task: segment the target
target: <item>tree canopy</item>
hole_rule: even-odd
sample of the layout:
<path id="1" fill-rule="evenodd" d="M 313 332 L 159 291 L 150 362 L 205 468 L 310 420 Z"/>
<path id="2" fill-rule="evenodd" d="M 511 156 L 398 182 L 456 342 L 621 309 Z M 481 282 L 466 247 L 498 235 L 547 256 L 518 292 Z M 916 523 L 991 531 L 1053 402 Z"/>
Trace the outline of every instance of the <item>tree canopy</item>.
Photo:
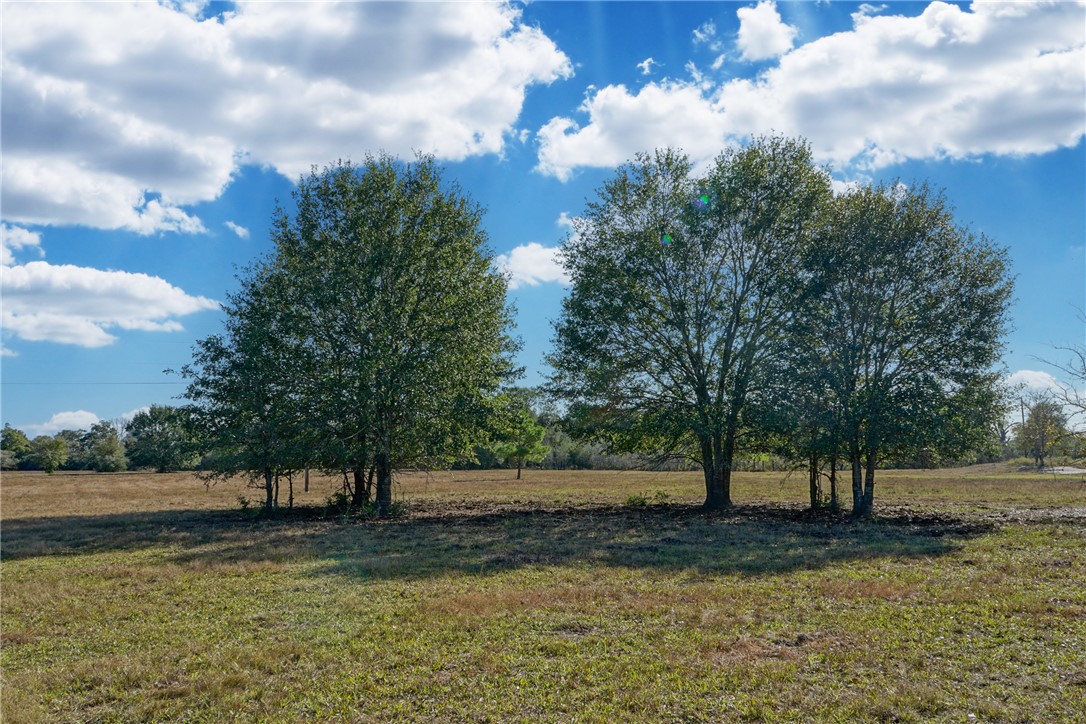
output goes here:
<path id="1" fill-rule="evenodd" d="M 33 464 L 47 473 L 51 474 L 64 465 L 68 459 L 68 445 L 63 437 L 41 435 L 34 438 L 30 443 L 29 457 Z"/>
<path id="2" fill-rule="evenodd" d="M 5 423 L 0 434 L 0 451 L 2 451 L 2 463 L 3 469 L 15 469 L 25 460 L 29 458 L 31 451 L 30 440 L 24 432 Z"/>
<path id="3" fill-rule="evenodd" d="M 352 473 L 355 503 L 368 503 L 374 481 L 378 513 L 387 515 L 392 503 L 392 470 L 404 466 L 441 465 L 472 454 L 473 446 L 487 439 L 490 416 L 502 386 L 513 377 L 512 309 L 506 303 L 506 279 L 494 267 L 478 208 L 458 188 L 445 186 L 432 158 L 422 157 L 408 165 L 384 156 L 367 158 L 360 166 L 342 161 L 301 179 L 295 192 L 296 214 L 277 211 L 273 226 L 274 252 L 252 271 L 226 309 L 230 320 L 226 336 L 202 341 L 186 374 L 193 380 L 188 393 L 204 430 L 214 439 L 252 451 L 229 464 L 239 470 L 259 464 L 261 469 L 304 462 Z"/>
<path id="4" fill-rule="evenodd" d="M 127 423 L 125 444 L 130 464 L 135 468 L 151 468 L 158 472 L 168 472 L 192 467 L 194 460 L 194 451 L 191 438 L 186 429 L 184 413 L 179 408 L 163 405 L 152 405 L 146 410 L 141 410 Z"/>
<path id="5" fill-rule="evenodd" d="M 853 512 L 871 512 L 875 466 L 889 456 L 958 450 L 984 434 L 999 396 L 996 372 L 1012 289 L 1006 252 L 956 224 L 944 197 L 923 186 L 869 186 L 832 196 L 828 174 L 814 164 L 804 142 L 770 136 L 721 155 L 703 176 L 694 175 L 688 158 L 672 150 L 637 157 L 603 186 L 561 251 L 573 286 L 556 327 L 551 393 L 577 403 L 582 418 L 615 449 L 691 457 L 704 468 L 707 508 L 730 506 L 730 475 L 737 448 L 744 437 L 786 434 L 793 450 L 811 460 L 813 504 L 819 459 L 847 458 L 853 469 Z"/>
<path id="6" fill-rule="evenodd" d="M 987 428 L 987 410 L 998 404 L 998 374 L 993 371 L 1001 353 L 1013 287 L 1006 252 L 956 224 L 944 197 L 923 186 L 893 186 L 862 187 L 836 197 L 828 208 L 807 265 L 815 290 L 796 314 L 800 333 L 792 335 L 793 343 L 818 363 L 813 387 L 834 412 L 835 432 L 852 466 L 853 512 L 864 515 L 872 510 L 875 466 L 885 455 L 929 447 L 951 447 Z"/>
<path id="7" fill-rule="evenodd" d="M 510 427 L 505 433 L 502 440 L 495 449 L 495 457 L 502 462 L 514 462 L 517 467 L 517 480 L 521 479 L 522 466 L 529 462 L 538 462 L 544 459 L 550 451 L 550 447 L 542 443 L 546 431 L 544 427 L 537 423 L 529 409 L 525 408 L 514 412 Z"/>
<path id="8" fill-rule="evenodd" d="M 704 471 L 707 508 L 730 506 L 730 481 L 736 446 L 745 429 L 747 404 L 763 388 L 764 374 L 784 349 L 783 326 L 802 299 L 804 278 L 799 263 L 831 188 L 828 174 L 814 164 L 807 144 L 779 137 L 758 138 L 748 147 L 722 153 L 704 176 L 695 175 L 688 157 L 671 149 L 638 156 L 604 185 L 562 250 L 564 266 L 573 283 L 556 326 L 555 349 L 549 360 L 555 371 L 549 385 L 552 394 L 583 404 L 613 448 L 684 456 L 697 461 Z"/>

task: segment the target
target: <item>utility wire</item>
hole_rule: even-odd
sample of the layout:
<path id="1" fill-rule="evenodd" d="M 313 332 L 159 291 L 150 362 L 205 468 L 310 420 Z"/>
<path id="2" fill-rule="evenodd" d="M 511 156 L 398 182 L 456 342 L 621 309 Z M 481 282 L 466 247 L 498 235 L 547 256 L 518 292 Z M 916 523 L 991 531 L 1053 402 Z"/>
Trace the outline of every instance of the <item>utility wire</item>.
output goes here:
<path id="1" fill-rule="evenodd" d="M 170 382 L 166 381 L 148 382 L 105 381 L 87 382 L 44 381 L 1 381 L 0 385 L 102 385 L 183 385 L 187 383 L 183 382 Z"/>

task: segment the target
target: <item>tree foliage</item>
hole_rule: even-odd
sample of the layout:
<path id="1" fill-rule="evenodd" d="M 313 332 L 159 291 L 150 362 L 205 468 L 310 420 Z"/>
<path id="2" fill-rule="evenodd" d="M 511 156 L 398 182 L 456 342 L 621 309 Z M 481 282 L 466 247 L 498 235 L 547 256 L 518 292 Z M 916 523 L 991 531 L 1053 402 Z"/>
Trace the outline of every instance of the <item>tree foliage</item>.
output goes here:
<path id="1" fill-rule="evenodd" d="M 61 468 L 68 461 L 68 446 L 66 440 L 60 436 L 50 436 L 42 435 L 34 438 L 30 443 L 29 459 L 34 466 L 50 474 Z"/>
<path id="2" fill-rule="evenodd" d="M 0 450 L 3 454 L 3 469 L 15 469 L 28 459 L 31 452 L 31 446 L 30 441 L 24 432 L 5 423 L 0 434 Z"/>
<path id="3" fill-rule="evenodd" d="M 1040 396 L 1030 402 L 1024 426 L 1019 426 L 1018 441 L 1024 453 L 1035 460 L 1038 466 L 1043 468 L 1056 447 L 1068 438 L 1070 433 L 1067 427 L 1068 419 L 1061 402 L 1048 396 Z"/>
<path id="4" fill-rule="evenodd" d="M 302 460 L 352 474 L 355 503 L 369 503 L 372 490 L 380 515 L 389 513 L 392 501 L 392 471 L 399 467 L 441 465 L 472 454 L 473 445 L 485 441 L 500 387 L 515 373 L 511 361 L 515 346 L 508 334 L 513 312 L 505 303 L 506 279 L 494 269 L 479 209 L 456 188 L 445 188 L 432 158 L 422 157 L 412 164 L 401 164 L 388 157 L 368 158 L 359 166 L 343 161 L 301 179 L 295 194 L 296 213 L 277 212 L 273 226 L 274 253 L 251 274 L 227 309 L 230 322 L 225 336 L 202 341 L 187 373 L 199 425 L 210 439 L 246 452 L 228 464 L 237 469 L 296 465 Z"/>
<path id="5" fill-rule="evenodd" d="M 872 509 L 875 467 L 882 461 L 909 457 L 931 461 L 987 443 L 991 419 L 999 405 L 997 364 L 1006 327 L 1011 289 L 1006 252 L 956 224 L 944 197 L 925 187 L 871 186 L 832 197 L 827 173 L 814 165 L 804 143 L 772 136 L 720 156 L 704 176 L 695 176 L 686 157 L 670 150 L 637 157 L 601 189 L 563 248 L 564 265 L 573 283 L 556 330 L 551 393 L 571 401 L 582 426 L 618 450 L 691 457 L 704 468 L 707 508 L 730 505 L 730 472 L 744 441 L 784 450 L 809 462 L 812 504 L 820 502 L 819 481 L 827 463 L 833 477 L 838 458 L 851 462 L 854 512 L 862 516 Z"/>
<path id="6" fill-rule="evenodd" d="M 956 225 L 945 199 L 924 186 L 908 188 L 899 185 L 864 187 L 835 198 L 821 224 L 817 244 L 810 247 L 807 265 L 816 291 L 797 312 L 793 341 L 800 354 L 817 360 L 816 368 L 809 369 L 804 382 L 831 411 L 832 424 L 821 426 L 852 464 L 853 513 L 864 515 L 872 510 L 875 468 L 886 456 L 915 454 L 923 448 L 956 450 L 974 442 L 987 426 L 990 411 L 998 404 L 998 375 L 992 372 L 1001 352 L 1012 291 L 1006 251 Z"/>
<path id="7" fill-rule="evenodd" d="M 188 409 L 190 425 L 202 448 L 209 451 L 201 474 L 208 480 L 243 474 L 263 488 L 265 495 L 264 510 L 270 512 L 278 506 L 278 479 L 317 461 L 311 429 L 302 413 L 299 386 L 304 374 L 305 352 L 297 350 L 295 327 L 286 300 L 286 275 L 266 264 L 256 264 L 239 278 L 241 290 L 230 295 L 224 309 L 226 314 L 225 333 L 200 340 L 194 348 L 193 362 L 180 371 L 190 381 L 185 396 L 193 403 Z"/>
<path id="8" fill-rule="evenodd" d="M 102 420 L 94 424 L 91 429 L 83 437 L 87 467 L 98 472 L 118 472 L 126 470 L 127 464 L 125 449 L 116 426 L 110 422 Z"/>
<path id="9" fill-rule="evenodd" d="M 151 405 L 149 409 L 138 412 L 127 424 L 125 443 L 129 461 L 134 468 L 151 468 L 160 473 L 190 468 L 194 463 L 194 449 L 191 437 L 185 425 L 185 417 L 183 411 L 176 407 L 161 405 Z"/>
<path id="10" fill-rule="evenodd" d="M 563 261 L 573 285 L 556 326 L 555 351 L 548 359 L 556 371 L 548 386 L 553 394 L 584 405 L 585 419 L 616 450 L 686 456 L 700 464 L 704 472 L 707 508 L 730 506 L 730 481 L 736 446 L 748 425 L 744 413 L 766 383 L 764 374 L 787 345 L 780 331 L 805 294 L 800 259 L 831 189 L 828 174 L 813 164 L 808 145 L 780 137 L 756 139 L 749 147 L 723 153 L 704 176 L 695 175 L 688 157 L 671 150 L 639 156 L 605 184 L 563 247 Z"/>
<path id="11" fill-rule="evenodd" d="M 530 410 L 526 409 L 516 410 L 511 428 L 505 433 L 504 438 L 494 450 L 498 461 L 515 463 L 517 467 L 517 480 L 521 479 L 522 466 L 528 462 L 541 462 L 550 451 L 550 447 L 542 443 L 546 429 L 535 420 Z"/>

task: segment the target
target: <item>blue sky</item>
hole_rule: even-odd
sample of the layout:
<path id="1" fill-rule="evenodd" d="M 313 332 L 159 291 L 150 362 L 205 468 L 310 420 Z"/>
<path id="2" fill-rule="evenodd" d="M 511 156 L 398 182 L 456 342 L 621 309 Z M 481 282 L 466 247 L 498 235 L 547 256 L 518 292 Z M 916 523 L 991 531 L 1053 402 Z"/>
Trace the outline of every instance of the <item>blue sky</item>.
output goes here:
<path id="1" fill-rule="evenodd" d="M 542 381 L 551 328 L 566 289 L 553 252 L 586 202 L 618 164 L 653 146 L 680 146 L 699 164 L 756 133 L 778 132 L 805 137 L 839 183 L 926 180 L 946 190 L 961 223 L 1009 248 L 1018 284 L 1005 370 L 1014 380 L 1044 387 L 1058 372 L 1037 358 L 1060 358 L 1053 345 L 1083 344 L 1086 333 L 1075 309 L 1086 307 L 1086 5 L 1080 2 L 1004 3 L 687 2 L 490 4 L 486 3 L 22 3 L 2 4 L 2 118 L 2 419 L 33 434 L 88 427 L 97 419 L 115 419 L 153 403 L 171 403 L 184 387 L 164 370 L 185 364 L 195 340 L 220 330 L 218 302 L 234 287 L 234 271 L 269 249 L 268 226 L 277 200 L 289 209 L 292 183 L 312 166 L 383 150 L 407 158 L 416 150 L 435 153 L 450 180 L 487 209 L 484 224 L 499 263 L 510 273 L 528 385 Z"/>

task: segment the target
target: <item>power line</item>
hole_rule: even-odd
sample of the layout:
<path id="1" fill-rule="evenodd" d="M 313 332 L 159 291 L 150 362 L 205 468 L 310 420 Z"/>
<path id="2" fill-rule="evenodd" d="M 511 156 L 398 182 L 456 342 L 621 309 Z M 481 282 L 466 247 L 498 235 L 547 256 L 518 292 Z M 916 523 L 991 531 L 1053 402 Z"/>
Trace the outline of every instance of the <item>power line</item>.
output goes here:
<path id="1" fill-rule="evenodd" d="M 163 381 L 149 382 L 103 381 L 72 382 L 60 381 L 1 381 L 0 385 L 79 385 L 83 386 L 92 385 L 182 385 L 187 384 L 184 382 L 171 382 Z"/>

